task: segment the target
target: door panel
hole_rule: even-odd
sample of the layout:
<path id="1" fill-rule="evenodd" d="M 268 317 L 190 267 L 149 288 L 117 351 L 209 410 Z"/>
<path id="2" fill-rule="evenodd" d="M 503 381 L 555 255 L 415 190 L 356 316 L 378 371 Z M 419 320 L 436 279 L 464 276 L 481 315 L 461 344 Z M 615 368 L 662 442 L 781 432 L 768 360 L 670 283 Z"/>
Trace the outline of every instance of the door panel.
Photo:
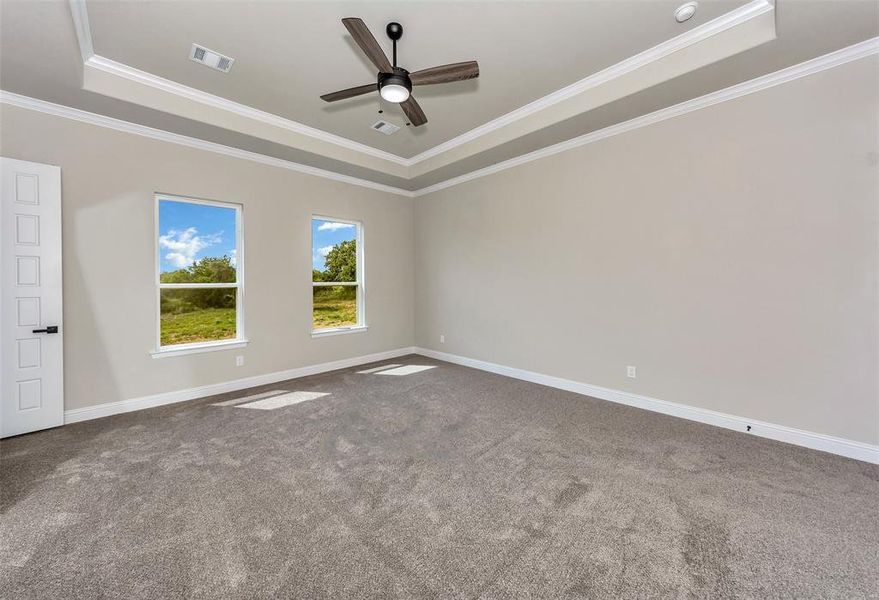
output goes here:
<path id="1" fill-rule="evenodd" d="M 0 211 L 0 331 L 0 394 L 0 436 L 4 437 L 56 426 L 63 424 L 63 354 L 60 168 L 0 157 L 2 204 Z M 43 331 L 57 325 L 57 334 Z"/>

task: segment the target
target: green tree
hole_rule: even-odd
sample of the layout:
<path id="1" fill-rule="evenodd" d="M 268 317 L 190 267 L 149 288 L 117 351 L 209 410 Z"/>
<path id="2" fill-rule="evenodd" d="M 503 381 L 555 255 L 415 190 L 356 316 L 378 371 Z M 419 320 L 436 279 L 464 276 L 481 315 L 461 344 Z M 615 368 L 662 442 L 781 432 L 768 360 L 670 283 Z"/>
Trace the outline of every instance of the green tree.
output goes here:
<path id="1" fill-rule="evenodd" d="M 234 283 L 236 279 L 236 271 L 229 256 L 220 257 L 206 257 L 196 261 L 188 267 L 168 272 L 161 273 L 160 277 L 161 283 Z"/>
<path id="2" fill-rule="evenodd" d="M 161 297 L 162 313 L 180 313 L 209 308 L 234 308 L 236 299 L 235 289 L 216 288 L 214 289 L 193 289 L 163 290 Z M 236 281 L 236 272 L 229 255 L 220 257 L 206 257 L 196 261 L 188 267 L 160 274 L 160 282 L 165 283 L 232 283 Z"/>
<path id="3" fill-rule="evenodd" d="M 347 240 L 335 245 L 328 253 L 325 260 L 325 268 L 322 277 L 322 281 L 337 282 L 351 282 L 356 281 L 356 266 L 357 262 L 356 255 L 356 240 Z"/>

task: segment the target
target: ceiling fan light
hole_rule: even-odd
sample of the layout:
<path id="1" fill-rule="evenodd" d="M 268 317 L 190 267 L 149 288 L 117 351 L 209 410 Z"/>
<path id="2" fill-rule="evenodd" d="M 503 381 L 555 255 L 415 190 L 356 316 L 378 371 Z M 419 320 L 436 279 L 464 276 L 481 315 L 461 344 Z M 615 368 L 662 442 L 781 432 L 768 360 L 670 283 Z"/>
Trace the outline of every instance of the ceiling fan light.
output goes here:
<path id="1" fill-rule="evenodd" d="M 411 94 L 412 85 L 406 70 L 395 66 L 392 73 L 379 73 L 378 78 L 378 86 L 381 97 L 388 102 L 401 103 L 407 100 Z"/>
<path id="2" fill-rule="evenodd" d="M 407 100 L 410 94 L 410 91 L 402 85 L 390 83 L 381 87 L 380 94 L 384 100 L 395 103 L 401 103 Z"/>

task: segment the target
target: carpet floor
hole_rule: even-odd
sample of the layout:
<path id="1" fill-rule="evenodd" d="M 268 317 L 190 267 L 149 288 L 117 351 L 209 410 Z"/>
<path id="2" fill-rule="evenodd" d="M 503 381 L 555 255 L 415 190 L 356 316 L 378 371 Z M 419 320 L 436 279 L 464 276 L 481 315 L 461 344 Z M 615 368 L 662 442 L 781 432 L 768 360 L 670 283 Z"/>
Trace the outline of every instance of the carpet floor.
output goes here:
<path id="1" fill-rule="evenodd" d="M 879 470 L 877 466 L 644 411 L 416 356 L 386 362 L 435 367 L 397 376 L 353 368 L 244 391 L 71 425 L 0 442 L 1 527 L 0 535 L 0 598 L 497 598 L 879 598 Z M 244 408 L 233 399 L 261 394 L 271 402 Z M 275 390 L 323 393 L 279 397 Z"/>

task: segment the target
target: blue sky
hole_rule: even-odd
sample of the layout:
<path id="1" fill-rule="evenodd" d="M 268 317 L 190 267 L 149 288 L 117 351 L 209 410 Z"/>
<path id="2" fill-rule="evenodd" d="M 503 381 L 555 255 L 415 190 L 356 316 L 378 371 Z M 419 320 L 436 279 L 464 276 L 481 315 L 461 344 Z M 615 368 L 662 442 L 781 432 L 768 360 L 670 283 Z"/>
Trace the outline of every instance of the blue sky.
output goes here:
<path id="1" fill-rule="evenodd" d="M 356 226 L 352 224 L 336 222 L 327 220 L 312 219 L 313 261 L 313 268 L 319 270 L 323 270 L 325 266 L 325 257 L 328 251 L 335 245 L 343 241 L 356 239 Z"/>
<path id="2" fill-rule="evenodd" d="M 191 203 L 161 200 L 159 204 L 159 245 L 160 267 L 162 272 L 171 271 L 189 266 L 197 259 L 227 255 L 235 259 L 236 251 L 236 209 Z"/>

